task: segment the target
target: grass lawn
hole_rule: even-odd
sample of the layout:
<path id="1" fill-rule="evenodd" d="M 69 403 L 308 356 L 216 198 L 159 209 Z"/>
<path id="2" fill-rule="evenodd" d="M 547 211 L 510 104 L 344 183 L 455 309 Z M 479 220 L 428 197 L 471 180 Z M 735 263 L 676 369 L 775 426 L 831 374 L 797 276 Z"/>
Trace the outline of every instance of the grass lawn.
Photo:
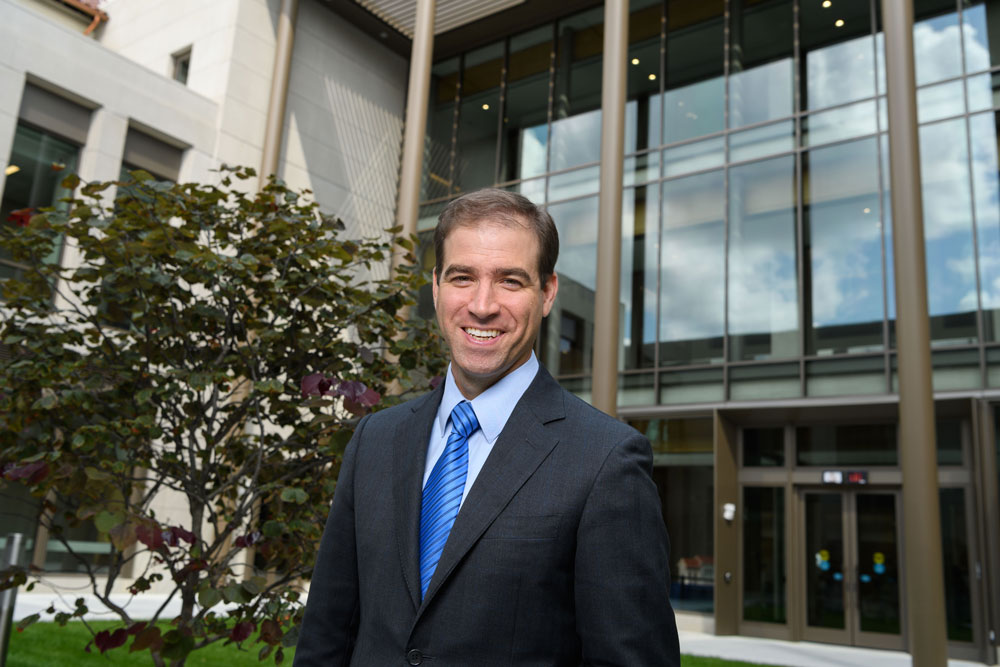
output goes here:
<path id="1" fill-rule="evenodd" d="M 93 647 L 91 653 L 85 653 L 83 649 L 91 637 L 81 622 L 71 622 L 63 629 L 52 623 L 36 623 L 20 633 L 14 632 L 10 640 L 7 667 L 50 667 L 57 665 L 78 667 L 113 665 L 147 667 L 152 664 L 148 652 L 129 654 L 126 646 L 111 651 L 103 656 Z M 228 667 L 245 667 L 274 664 L 272 657 L 260 663 L 256 657 L 263 644 L 254 644 L 255 636 L 243 644 L 251 650 L 240 651 L 235 645 L 223 647 L 221 642 L 190 654 L 186 664 L 192 667 L 204 667 L 224 665 Z M 681 660 L 682 667 L 752 667 L 750 663 L 684 655 Z M 98 621 L 90 624 L 98 630 L 115 627 L 114 622 Z M 291 665 L 295 650 L 286 650 L 284 665 Z"/>
<path id="2" fill-rule="evenodd" d="M 62 628 L 55 624 L 39 622 L 20 632 L 12 632 L 8 653 L 7 667 L 52 667 L 56 665 L 68 667 L 79 667 L 115 665 L 148 667 L 153 664 L 148 651 L 129 654 L 128 649 L 131 639 L 122 647 L 116 648 L 103 655 L 92 645 L 90 654 L 82 650 L 91 639 L 90 632 L 79 622 L 71 622 Z M 243 643 L 246 650 L 241 650 L 233 644 L 224 647 L 221 642 L 191 653 L 185 665 L 193 667 L 216 667 L 221 665 L 236 667 L 244 667 L 275 664 L 272 656 L 263 662 L 258 661 L 258 652 L 265 644 L 256 644 L 256 635 Z M 95 621 L 90 624 L 97 630 L 121 627 L 116 623 L 105 621 Z M 295 649 L 285 649 L 285 659 L 282 665 L 291 665 Z"/>

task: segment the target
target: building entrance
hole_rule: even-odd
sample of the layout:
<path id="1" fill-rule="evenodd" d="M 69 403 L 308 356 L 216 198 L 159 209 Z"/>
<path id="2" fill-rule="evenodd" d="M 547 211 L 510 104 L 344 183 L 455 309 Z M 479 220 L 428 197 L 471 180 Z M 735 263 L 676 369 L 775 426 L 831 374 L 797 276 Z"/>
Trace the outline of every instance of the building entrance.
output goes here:
<path id="1" fill-rule="evenodd" d="M 854 490 L 806 488 L 798 492 L 805 538 L 801 565 L 804 582 L 799 588 L 804 596 L 803 639 L 879 648 L 903 650 L 901 609 L 900 516 L 899 492 L 895 490 Z"/>

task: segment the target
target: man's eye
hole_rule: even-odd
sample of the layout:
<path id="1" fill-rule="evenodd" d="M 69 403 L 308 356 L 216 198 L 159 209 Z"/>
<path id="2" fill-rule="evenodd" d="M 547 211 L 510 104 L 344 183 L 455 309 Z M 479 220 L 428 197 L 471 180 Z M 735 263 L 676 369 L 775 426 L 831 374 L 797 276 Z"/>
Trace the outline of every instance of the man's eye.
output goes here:
<path id="1" fill-rule="evenodd" d="M 504 285 L 511 287 L 519 287 L 524 286 L 520 280 L 513 278 L 507 278 L 502 281 Z"/>
<path id="2" fill-rule="evenodd" d="M 462 283 L 469 282 L 473 279 L 469 276 L 465 275 L 457 275 L 452 277 L 452 282 Z"/>

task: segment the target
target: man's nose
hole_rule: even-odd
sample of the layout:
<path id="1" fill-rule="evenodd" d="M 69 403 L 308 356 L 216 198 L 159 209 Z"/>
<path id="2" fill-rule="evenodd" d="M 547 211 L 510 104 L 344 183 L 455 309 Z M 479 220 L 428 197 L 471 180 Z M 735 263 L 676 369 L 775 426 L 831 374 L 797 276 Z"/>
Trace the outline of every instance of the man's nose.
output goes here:
<path id="1" fill-rule="evenodd" d="M 499 304 L 493 292 L 493 286 L 487 281 L 481 281 L 477 286 L 474 294 L 468 305 L 468 309 L 471 314 L 482 319 L 490 317 L 499 312 Z"/>

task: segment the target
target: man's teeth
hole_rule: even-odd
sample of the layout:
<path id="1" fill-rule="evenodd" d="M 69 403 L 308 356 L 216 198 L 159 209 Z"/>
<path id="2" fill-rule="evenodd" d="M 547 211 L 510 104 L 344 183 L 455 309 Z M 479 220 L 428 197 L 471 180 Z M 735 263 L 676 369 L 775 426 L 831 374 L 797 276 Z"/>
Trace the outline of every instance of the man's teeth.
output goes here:
<path id="1" fill-rule="evenodd" d="M 481 338 L 492 338 L 498 336 L 500 332 L 497 330 L 483 330 L 467 327 L 463 329 L 469 334 L 476 337 Z"/>

